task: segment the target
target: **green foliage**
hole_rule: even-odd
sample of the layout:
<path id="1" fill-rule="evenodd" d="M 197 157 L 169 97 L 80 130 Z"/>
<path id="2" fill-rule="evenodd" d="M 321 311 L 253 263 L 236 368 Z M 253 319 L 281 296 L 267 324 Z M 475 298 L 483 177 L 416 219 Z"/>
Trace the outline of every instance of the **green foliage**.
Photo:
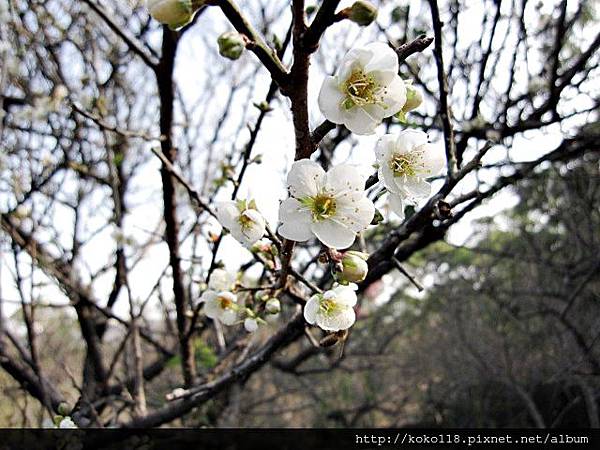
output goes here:
<path id="1" fill-rule="evenodd" d="M 204 340 L 200 339 L 196 339 L 194 343 L 194 352 L 196 361 L 198 365 L 206 369 L 210 369 L 216 366 L 218 362 L 218 358 L 212 347 L 208 345 Z"/>

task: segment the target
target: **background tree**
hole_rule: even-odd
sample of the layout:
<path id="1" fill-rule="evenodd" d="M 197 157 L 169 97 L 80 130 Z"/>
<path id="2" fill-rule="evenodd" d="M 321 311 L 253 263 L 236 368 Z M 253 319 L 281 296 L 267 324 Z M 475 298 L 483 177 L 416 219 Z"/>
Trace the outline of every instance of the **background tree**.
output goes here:
<path id="1" fill-rule="evenodd" d="M 515 412 L 508 417 L 480 416 L 484 424 L 560 425 L 570 408 L 586 407 L 582 424 L 598 425 L 596 327 L 592 320 L 597 291 L 597 126 L 597 91 L 599 33 L 592 2 L 472 1 L 380 2 L 377 22 L 363 29 L 338 13 L 351 3 L 324 0 L 310 9 L 304 1 L 257 0 L 238 6 L 231 0 L 217 0 L 201 6 L 191 22 L 177 32 L 156 23 L 138 2 L 11 1 L 0 4 L 0 101 L 2 265 L 0 275 L 0 364 L 11 381 L 4 397 L 17 400 L 4 416 L 10 424 L 38 424 L 53 413 L 70 414 L 79 426 L 158 426 L 164 424 L 283 424 L 296 414 L 308 423 L 349 425 L 411 422 L 462 424 L 489 403 L 510 402 Z M 403 123 L 389 118 L 382 127 L 393 133 L 410 126 L 425 130 L 445 148 L 449 167 L 434 185 L 435 194 L 400 221 L 389 220 L 365 232 L 355 247 L 369 253 L 369 273 L 360 286 L 359 321 L 346 343 L 328 350 L 314 343 L 320 336 L 306 327 L 301 308 L 311 295 L 332 285 L 331 272 L 318 240 L 295 246 L 275 236 L 278 201 L 286 197 L 283 182 L 291 161 L 311 156 L 326 168 L 346 160 L 368 167 L 376 139 L 358 136 L 321 118 L 316 102 L 318 85 L 352 45 L 376 40 L 390 42 L 399 57 L 401 78 L 412 79 L 426 101 Z M 206 319 L 198 302 L 213 271 L 223 263 L 238 270 L 248 305 L 260 301 L 253 294 L 265 287 L 282 302 L 281 316 L 253 334 Z M 269 245 L 249 254 L 223 235 L 212 214 L 215 200 L 243 198 L 250 193 L 271 225 Z M 500 191 L 517 184 L 521 200 L 514 212 L 507 214 L 508 232 L 493 220 L 479 234 L 487 239 L 470 248 L 450 251 L 439 242 L 481 212 L 482 216 L 515 197 Z M 234 63 L 217 54 L 217 35 L 234 29 L 248 37 L 247 52 Z M 287 415 L 271 406 L 292 376 Z M 537 396 L 550 391 L 557 393 L 557 414 Z M 381 189 L 374 175 L 366 182 L 370 197 L 378 199 Z M 406 286 L 420 283 L 432 288 L 415 298 Z M 491 384 L 499 399 L 484 396 Z M 382 390 L 379 372 L 391 379 Z M 414 278 L 401 264 L 410 259 Z M 474 401 L 460 411 L 464 396 Z M 442 339 L 455 347 L 435 347 Z"/>

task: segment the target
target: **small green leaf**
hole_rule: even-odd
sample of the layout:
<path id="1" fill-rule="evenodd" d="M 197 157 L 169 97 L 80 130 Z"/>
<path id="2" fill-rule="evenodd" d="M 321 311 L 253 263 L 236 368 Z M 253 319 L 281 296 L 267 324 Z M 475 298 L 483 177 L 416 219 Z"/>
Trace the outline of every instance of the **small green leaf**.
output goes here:
<path id="1" fill-rule="evenodd" d="M 374 217 L 371 222 L 371 225 L 377 225 L 383 221 L 384 219 L 383 214 L 382 216 L 381 212 L 377 209 L 376 208 Z"/>

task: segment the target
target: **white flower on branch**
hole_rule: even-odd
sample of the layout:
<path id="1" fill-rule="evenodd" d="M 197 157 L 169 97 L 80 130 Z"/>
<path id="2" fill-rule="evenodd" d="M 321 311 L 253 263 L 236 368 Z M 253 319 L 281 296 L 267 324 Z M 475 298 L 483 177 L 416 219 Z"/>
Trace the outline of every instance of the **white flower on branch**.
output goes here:
<path id="1" fill-rule="evenodd" d="M 399 217 L 404 218 L 404 207 L 406 203 L 414 204 L 420 200 L 429 197 L 431 193 L 431 185 L 425 178 L 437 175 L 445 165 L 445 153 L 442 147 L 434 145 L 428 142 L 427 134 L 421 131 L 411 129 L 403 131 L 397 135 L 386 134 L 378 141 L 375 151 L 379 167 L 378 172 L 379 177 L 390 194 L 390 207 Z"/>
<path id="2" fill-rule="evenodd" d="M 206 316 L 214 320 L 218 320 L 225 325 L 233 325 L 237 319 L 238 304 L 237 303 L 237 296 L 231 292 L 227 291 L 220 291 L 206 290 L 200 299 L 205 303 L 204 308 L 204 312 Z"/>
<path id="3" fill-rule="evenodd" d="M 215 206 L 217 218 L 223 227 L 229 230 L 232 236 L 246 246 L 250 247 L 264 236 L 266 225 L 264 218 L 257 209 L 254 201 L 240 200 L 236 202 L 230 201 L 217 203 Z"/>
<path id="4" fill-rule="evenodd" d="M 215 269 L 211 275 L 208 284 L 208 289 L 201 295 L 200 302 L 204 302 L 204 312 L 206 316 L 214 320 L 218 320 L 226 325 L 231 325 L 235 323 L 239 307 L 237 303 L 237 296 L 231 292 L 235 287 L 236 279 L 236 275 L 223 269 Z"/>
<path id="5" fill-rule="evenodd" d="M 397 56 L 393 49 L 383 43 L 375 42 L 368 45 L 350 50 L 343 58 L 335 75 L 326 77 L 322 85 L 318 99 L 319 107 L 326 119 L 337 124 L 343 124 L 351 131 L 356 134 L 365 135 L 373 134 L 376 127 L 381 123 L 384 118 L 392 116 L 401 110 L 406 101 L 406 86 L 398 74 L 399 65 Z"/>
<path id="6" fill-rule="evenodd" d="M 338 331 L 350 328 L 354 323 L 356 319 L 355 313 L 353 308 L 357 301 L 357 297 L 355 291 L 357 287 L 354 283 L 347 285 L 335 285 L 332 289 L 320 294 L 313 295 L 306 304 L 304 310 L 304 318 L 310 324 L 315 324 L 322 329 L 326 331 Z"/>
<path id="7" fill-rule="evenodd" d="M 341 249 L 349 247 L 354 241 L 357 233 L 363 231 L 372 221 L 375 211 L 374 205 L 366 196 L 364 190 L 365 180 L 355 167 L 344 164 L 331 168 L 327 173 L 316 163 L 307 159 L 294 162 L 287 178 L 287 183 L 291 197 L 282 202 L 279 211 L 279 218 L 282 223 L 278 232 L 285 238 L 296 241 L 306 241 L 314 235 L 325 245 L 332 248 Z"/>

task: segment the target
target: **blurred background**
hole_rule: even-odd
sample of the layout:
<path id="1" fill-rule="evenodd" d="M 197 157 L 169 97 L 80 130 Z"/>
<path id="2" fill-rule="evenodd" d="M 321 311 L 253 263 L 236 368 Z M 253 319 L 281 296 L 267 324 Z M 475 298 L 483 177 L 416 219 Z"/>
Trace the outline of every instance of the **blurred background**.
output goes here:
<path id="1" fill-rule="evenodd" d="M 0 427 L 51 427 L 54 414 L 71 415 L 80 426 L 118 426 L 143 417 L 145 426 L 276 427 L 599 427 L 600 369 L 600 180 L 598 106 L 600 27 L 596 1 L 510 0 L 377 1 L 378 21 L 364 28 L 345 20 L 330 27 L 312 59 L 308 95 L 311 129 L 323 122 L 315 100 L 324 75 L 333 73 L 344 52 L 356 45 L 377 40 L 399 47 L 423 35 L 434 37 L 432 10 L 439 9 L 444 66 L 449 88 L 448 102 L 460 167 L 470 170 L 435 211 L 412 227 L 391 218 L 366 232 L 358 246 L 381 259 L 361 288 L 358 318 L 346 341 L 327 348 L 312 345 L 302 331 L 292 335 L 294 301 L 282 296 L 282 312 L 250 336 L 239 325 L 224 330 L 197 313 L 196 305 L 211 270 L 220 265 L 239 272 L 241 285 L 255 290 L 278 268 L 276 255 L 261 265 L 196 204 L 180 184 L 170 182 L 152 150 L 168 144 L 177 150 L 172 161 L 181 175 L 205 201 L 252 196 L 274 230 L 279 202 L 286 197 L 284 178 L 294 157 L 294 132 L 287 98 L 280 94 L 266 71 L 250 51 L 234 62 L 219 56 L 216 37 L 232 28 L 217 6 L 200 8 L 192 23 L 175 34 L 151 19 L 141 1 L 0 0 Z M 355 137 L 340 127 L 327 134 L 315 156 L 324 167 L 349 161 L 371 175 L 376 137 L 412 126 L 427 131 L 432 141 L 444 145 L 440 88 L 433 44 L 403 60 L 400 74 L 420 89 L 425 102 L 403 122 L 387 120 L 375 136 Z M 253 0 L 238 3 L 251 24 L 290 66 L 290 0 Z M 310 241 L 298 248 L 293 265 L 305 278 L 324 288 L 332 280 L 319 260 L 320 246 Z M 169 408 L 177 389 L 198 385 L 207 387 L 204 397 L 179 414 Z M 478 164 L 467 165 L 488 142 L 490 147 Z M 434 193 L 445 183 L 441 176 L 434 183 Z M 387 218 L 386 206 L 380 198 L 376 204 Z M 174 247 L 180 269 L 173 271 Z M 287 338 L 273 342 L 283 329 Z"/>

